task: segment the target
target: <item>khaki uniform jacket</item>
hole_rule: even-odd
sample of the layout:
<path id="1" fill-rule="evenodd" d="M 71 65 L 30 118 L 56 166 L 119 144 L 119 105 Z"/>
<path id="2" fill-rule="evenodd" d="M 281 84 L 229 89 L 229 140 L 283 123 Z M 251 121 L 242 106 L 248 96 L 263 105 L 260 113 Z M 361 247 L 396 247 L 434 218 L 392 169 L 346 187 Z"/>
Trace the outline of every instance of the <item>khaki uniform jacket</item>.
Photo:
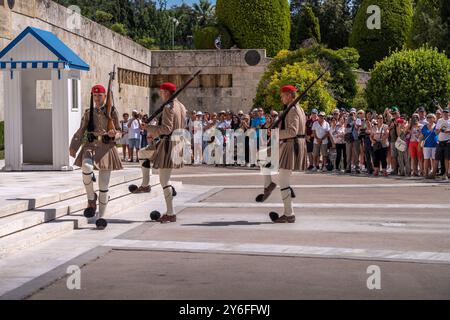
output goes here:
<path id="1" fill-rule="evenodd" d="M 84 141 L 84 137 L 88 126 L 90 113 L 88 108 L 84 114 L 81 121 L 80 127 L 74 135 L 69 148 L 79 151 L 78 150 L 82 144 L 82 148 L 75 161 L 75 165 L 81 167 L 82 165 L 82 161 L 86 158 L 92 158 L 94 163 L 94 170 L 119 170 L 123 169 L 118 152 L 116 148 L 116 142 L 112 140 L 106 144 L 97 139 L 92 142 Z M 95 137 L 100 137 L 107 134 L 107 130 L 108 118 L 106 114 L 106 107 L 101 107 L 100 109 L 94 108 L 94 133 Z M 114 107 L 111 114 L 117 132 L 121 132 L 121 130 L 117 111 Z"/>
<path id="2" fill-rule="evenodd" d="M 153 165 L 152 167 L 156 169 L 160 168 L 163 169 L 175 169 L 183 167 L 182 157 L 183 153 L 182 147 L 177 145 L 182 142 L 171 141 L 170 135 L 176 130 L 185 128 L 186 110 L 184 106 L 179 100 L 175 99 L 174 101 L 165 106 L 161 116 L 160 125 L 153 126 L 149 126 L 147 130 L 148 134 L 154 137 L 160 137 L 161 141 L 156 145 L 156 149 L 151 160 Z M 179 161 L 173 161 L 176 157 Z"/>
<path id="3" fill-rule="evenodd" d="M 306 116 L 304 110 L 298 105 L 291 109 L 284 120 L 285 124 L 284 129 L 280 129 L 279 133 L 280 145 L 280 160 L 279 165 L 281 169 L 299 171 L 304 171 L 306 166 L 306 161 L 307 153 L 306 142 L 304 138 L 297 138 L 298 135 L 306 135 Z"/>

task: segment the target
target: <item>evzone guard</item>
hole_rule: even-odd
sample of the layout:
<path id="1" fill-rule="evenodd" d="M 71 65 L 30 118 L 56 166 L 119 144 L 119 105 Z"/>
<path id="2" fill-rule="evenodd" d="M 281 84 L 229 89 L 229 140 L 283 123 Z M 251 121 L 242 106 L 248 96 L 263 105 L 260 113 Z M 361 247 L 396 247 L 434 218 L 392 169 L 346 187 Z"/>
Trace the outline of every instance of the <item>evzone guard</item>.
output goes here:
<path id="1" fill-rule="evenodd" d="M 170 177 L 173 169 L 180 169 L 183 165 L 183 149 L 176 145 L 182 141 L 172 141 L 172 135 L 175 130 L 184 129 L 186 113 L 184 105 L 177 99 L 173 97 L 177 89 L 173 83 L 168 82 L 160 85 L 160 96 L 164 102 L 162 109 L 162 113 L 159 119 L 158 125 L 142 124 L 142 128 L 147 130 L 147 136 L 150 142 L 148 147 L 139 151 L 138 155 L 141 167 L 143 178 L 141 186 L 139 187 L 132 185 L 129 190 L 133 193 L 147 193 L 151 191 L 150 182 L 150 168 L 159 170 L 160 183 L 163 189 L 167 209 L 166 214 L 161 216 L 159 212 L 155 211 L 151 212 L 151 219 L 163 223 L 176 222 L 176 216 L 173 206 L 173 197 L 177 195 L 175 189 L 170 182 Z M 176 157 L 180 161 L 174 161 Z"/>
<path id="2" fill-rule="evenodd" d="M 108 193 L 111 171 L 119 170 L 123 169 L 117 149 L 115 140 L 120 138 L 120 125 L 117 110 L 112 104 L 112 95 L 111 86 L 112 76 L 108 91 L 108 96 L 105 88 L 101 85 L 94 86 L 91 91 L 91 96 L 90 107 L 84 114 L 82 118 L 80 127 L 74 135 L 70 145 L 70 155 L 74 158 L 81 145 L 83 145 L 81 150 L 75 160 L 75 165 L 82 168 L 82 179 L 86 190 L 88 201 L 88 205 L 84 212 L 85 218 L 91 218 L 96 217 L 96 225 L 98 229 L 104 229 L 107 225 L 107 221 L 104 219 L 109 198 Z M 94 170 L 99 170 L 98 178 L 99 196 L 94 191 L 94 183 L 97 179 Z M 99 204 L 99 211 L 97 215 L 97 199 Z"/>
<path id="3" fill-rule="evenodd" d="M 284 214 L 281 216 L 274 212 L 270 213 L 271 220 L 275 223 L 295 223 L 296 220 L 291 198 L 295 198 L 295 194 L 290 184 L 290 178 L 293 171 L 304 171 L 306 164 L 306 158 L 307 154 L 305 138 L 306 126 L 306 116 L 304 110 L 300 107 L 296 98 L 297 89 L 293 85 L 288 85 L 281 88 L 281 98 L 282 102 L 285 106 L 283 115 L 280 119 L 281 125 L 279 132 L 280 147 L 279 152 L 279 180 L 282 199 L 284 206 Z M 264 175 L 264 193 L 259 195 L 256 199 L 257 202 L 264 202 L 271 194 L 277 186 L 272 180 L 271 175 Z"/>

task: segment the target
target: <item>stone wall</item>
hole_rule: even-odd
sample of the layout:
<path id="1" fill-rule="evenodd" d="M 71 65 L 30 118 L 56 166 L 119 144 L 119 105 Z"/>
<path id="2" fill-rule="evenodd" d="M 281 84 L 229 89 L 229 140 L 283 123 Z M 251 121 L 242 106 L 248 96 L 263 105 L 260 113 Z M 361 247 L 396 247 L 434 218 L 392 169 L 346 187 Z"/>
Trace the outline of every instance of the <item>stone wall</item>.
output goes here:
<path id="1" fill-rule="evenodd" d="M 93 84 L 100 83 L 107 85 L 108 75 L 115 63 L 118 68 L 125 68 L 145 73 L 150 73 L 151 52 L 127 38 L 123 37 L 100 25 L 76 14 L 66 8 L 48 0 L 16 0 L 13 10 L 9 9 L 5 1 L 4 6 L 0 5 L 0 49 L 2 49 L 15 37 L 28 26 L 44 29 L 54 33 L 91 66 L 90 72 L 82 72 L 82 101 L 84 106 L 88 108 L 90 88 Z M 121 90 L 115 90 L 115 101 L 120 113 L 134 109 L 149 110 L 149 88 L 125 85 L 121 85 Z M 4 74 L 0 71 L 0 120 L 4 120 L 4 106 L 3 95 L 8 93 L 3 89 L 3 78 Z"/>
<path id="2" fill-rule="evenodd" d="M 153 77 L 151 93 L 151 110 L 155 110 L 161 102 L 157 99 L 158 87 L 162 81 L 171 80 L 181 85 L 181 81 L 201 68 L 202 72 L 200 78 L 193 82 L 179 98 L 184 103 L 188 110 L 212 111 L 229 110 L 235 111 L 242 110 L 247 111 L 253 107 L 253 100 L 255 96 L 258 83 L 270 61 L 266 56 L 265 50 L 195 50 L 191 51 L 152 51 L 151 64 L 151 73 Z"/>
<path id="3" fill-rule="evenodd" d="M 357 78 L 357 85 L 364 89 L 366 88 L 371 76 L 370 72 L 356 70 L 354 71 L 353 71 Z"/>

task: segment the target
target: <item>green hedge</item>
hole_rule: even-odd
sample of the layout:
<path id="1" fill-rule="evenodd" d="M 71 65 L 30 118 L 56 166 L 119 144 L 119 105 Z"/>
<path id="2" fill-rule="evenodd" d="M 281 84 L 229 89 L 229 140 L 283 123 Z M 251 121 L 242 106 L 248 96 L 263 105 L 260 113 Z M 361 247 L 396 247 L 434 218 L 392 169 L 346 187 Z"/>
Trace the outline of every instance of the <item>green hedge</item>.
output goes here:
<path id="1" fill-rule="evenodd" d="M 4 142 L 4 121 L 0 121 L 0 150 L 3 150 L 5 145 Z"/>
<path id="2" fill-rule="evenodd" d="M 368 70 L 374 66 L 375 62 L 380 61 L 394 51 L 398 49 L 402 49 L 406 42 L 412 23 L 413 11 L 412 0 L 364 0 L 359 9 L 355 18 L 352 31 L 349 42 L 350 46 L 358 49 L 361 57 L 359 63 L 363 69 Z M 368 30 L 367 21 L 370 15 L 366 13 L 369 5 L 376 5 L 380 7 L 381 11 L 381 29 Z"/>
<path id="3" fill-rule="evenodd" d="M 305 6 L 302 10 L 300 14 L 299 21 L 299 26 L 295 26 L 299 29 L 297 33 L 298 37 L 295 42 L 298 47 L 303 41 L 308 39 L 313 38 L 319 43 L 321 42 L 321 37 L 319 19 L 315 15 L 311 6 Z"/>
<path id="4" fill-rule="evenodd" d="M 310 64 L 304 61 L 284 66 L 279 72 L 275 72 L 271 77 L 270 81 L 264 91 L 264 105 L 267 111 L 271 109 L 282 110 L 283 106 L 280 99 L 280 88 L 285 85 L 294 85 L 298 88 L 300 92 L 312 83 L 318 76 L 318 74 L 323 71 L 318 64 Z M 305 110 L 310 111 L 315 108 L 329 113 L 336 107 L 337 103 L 335 99 L 331 95 L 327 89 L 327 81 L 325 76 L 310 90 L 306 98 L 301 103 L 301 105 Z"/>
<path id="5" fill-rule="evenodd" d="M 268 105 L 266 96 L 271 93 L 267 91 L 267 87 L 271 81 L 274 74 L 281 71 L 283 67 L 299 62 L 305 61 L 309 63 L 315 63 L 319 58 L 328 61 L 331 69 L 331 74 L 326 84 L 327 89 L 332 93 L 334 98 L 337 102 L 337 107 L 348 107 L 352 102 L 357 92 L 356 77 L 352 71 L 357 65 L 356 61 L 360 58 L 355 49 L 347 48 L 339 50 L 333 50 L 325 48 L 321 46 L 316 46 L 311 48 L 303 48 L 293 51 L 289 51 L 285 50 L 280 52 L 272 61 L 258 84 L 257 94 L 253 104 L 269 109 L 274 106 Z M 344 59 L 348 59 L 346 62 Z"/>
<path id="6" fill-rule="evenodd" d="M 434 47 L 440 47 L 443 45 L 444 35 L 444 31 L 442 25 L 441 12 L 440 8 L 441 4 L 441 0 L 418 0 L 413 18 L 412 27 L 408 37 L 408 48 L 416 49 L 424 45 L 428 45 Z"/>
<path id="7" fill-rule="evenodd" d="M 289 48 L 290 42 L 290 12 L 288 0 L 260 0 L 256 1 L 240 0 L 217 0 L 216 5 L 216 13 L 219 23 L 227 28 L 231 33 L 233 39 L 240 48 L 245 49 L 266 49 L 268 56 L 274 57 L 280 50 Z"/>
<path id="8" fill-rule="evenodd" d="M 376 64 L 366 90 L 366 94 L 369 107 L 380 112 L 386 108 L 395 105 L 399 106 L 402 112 L 409 114 L 413 113 L 419 105 L 425 105 L 431 109 L 436 99 L 442 106 L 446 106 L 447 102 L 450 98 L 450 61 L 445 54 L 440 53 L 435 49 L 421 48 L 417 50 L 405 50 L 396 52 L 382 61 Z"/>
<path id="9" fill-rule="evenodd" d="M 215 41 L 220 34 L 221 37 L 222 49 L 227 49 L 232 48 L 233 44 L 231 36 L 228 31 L 224 28 L 219 26 L 207 26 L 209 27 L 200 28 L 195 31 L 193 39 L 194 43 L 195 49 L 215 49 Z"/>
<path id="10" fill-rule="evenodd" d="M 110 29 L 115 32 L 123 36 L 127 36 L 128 32 L 124 24 L 118 23 L 116 23 L 112 25 Z"/>

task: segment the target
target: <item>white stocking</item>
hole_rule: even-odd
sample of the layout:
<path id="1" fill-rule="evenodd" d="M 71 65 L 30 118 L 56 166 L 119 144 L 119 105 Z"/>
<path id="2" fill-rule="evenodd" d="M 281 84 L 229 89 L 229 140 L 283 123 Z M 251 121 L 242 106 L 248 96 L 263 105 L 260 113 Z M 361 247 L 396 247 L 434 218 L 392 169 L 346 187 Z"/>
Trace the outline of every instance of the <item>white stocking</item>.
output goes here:
<path id="1" fill-rule="evenodd" d="M 151 169 L 150 160 L 147 158 L 146 149 L 141 149 L 138 154 L 142 173 L 142 187 L 146 187 L 150 185 L 150 181 Z"/>
<path id="2" fill-rule="evenodd" d="M 94 169 L 93 162 L 92 158 L 86 157 L 85 159 L 84 157 L 82 164 L 83 182 L 85 186 L 86 191 L 88 200 L 95 200 L 95 196 L 94 187 L 93 183 L 95 179 L 95 175 L 93 169 Z"/>
<path id="3" fill-rule="evenodd" d="M 295 215 L 294 214 L 292 203 L 292 197 L 290 183 L 290 179 L 292 172 L 293 171 L 289 170 L 280 169 L 279 172 L 279 177 L 281 193 L 282 198 L 284 205 L 284 215 L 289 216 Z"/>
<path id="4" fill-rule="evenodd" d="M 159 175 L 161 186 L 163 187 L 164 195 L 166 203 L 167 210 L 166 214 L 169 215 L 175 215 L 173 208 L 173 188 L 170 184 L 170 178 L 172 170 L 173 169 L 159 169 Z"/>
<path id="5" fill-rule="evenodd" d="M 107 205 L 109 201 L 108 190 L 110 181 L 111 171 L 107 170 L 101 170 L 99 173 L 99 216 L 100 218 L 104 217 L 106 210 Z"/>

